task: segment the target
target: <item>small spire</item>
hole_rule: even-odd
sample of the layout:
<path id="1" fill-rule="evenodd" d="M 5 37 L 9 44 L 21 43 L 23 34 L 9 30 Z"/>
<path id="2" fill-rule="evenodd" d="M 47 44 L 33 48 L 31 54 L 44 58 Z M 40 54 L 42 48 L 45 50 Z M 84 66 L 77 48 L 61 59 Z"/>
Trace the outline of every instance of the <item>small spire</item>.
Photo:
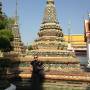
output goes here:
<path id="1" fill-rule="evenodd" d="M 18 7 L 17 9 L 18 4 L 17 0 L 16 1 L 16 16 L 17 18 L 17 13 Z"/>
<path id="2" fill-rule="evenodd" d="M 48 0 L 46 1 L 51 2 L 52 1 L 53 2 L 55 0 Z"/>
<path id="3" fill-rule="evenodd" d="M 71 41 L 71 36 L 70 38 L 71 34 L 70 36 L 71 32 L 71 21 L 69 21 L 68 24 L 68 43 L 72 42 Z"/>
<path id="4" fill-rule="evenodd" d="M 16 0 L 16 5 L 15 16 L 15 24 L 18 24 L 18 1 Z"/>

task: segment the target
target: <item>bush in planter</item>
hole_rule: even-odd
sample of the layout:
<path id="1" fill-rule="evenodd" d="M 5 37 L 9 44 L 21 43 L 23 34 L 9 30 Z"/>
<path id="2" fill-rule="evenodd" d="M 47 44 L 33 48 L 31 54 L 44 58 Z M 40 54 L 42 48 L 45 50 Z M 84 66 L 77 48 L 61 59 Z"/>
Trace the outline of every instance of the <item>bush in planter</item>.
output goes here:
<path id="1" fill-rule="evenodd" d="M 8 68 L 11 68 L 13 64 L 13 61 L 7 58 L 0 58 L 0 90 L 4 90 L 4 89 L 9 87 L 10 85 L 10 83 L 7 77 L 7 72 Z"/>
<path id="2" fill-rule="evenodd" d="M 10 86 L 10 83 L 6 80 L 0 80 L 0 90 L 3 90 Z"/>

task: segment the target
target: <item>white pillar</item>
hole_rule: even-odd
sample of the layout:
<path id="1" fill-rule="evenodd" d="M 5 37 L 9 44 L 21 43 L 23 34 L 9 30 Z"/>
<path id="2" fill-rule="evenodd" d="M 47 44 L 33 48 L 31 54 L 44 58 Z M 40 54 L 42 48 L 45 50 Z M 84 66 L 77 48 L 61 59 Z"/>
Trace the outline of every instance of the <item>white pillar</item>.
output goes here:
<path id="1" fill-rule="evenodd" d="M 68 45 L 67 50 L 70 51 L 74 52 L 74 48 L 72 47 L 71 43 L 68 43 Z"/>
<path id="2" fill-rule="evenodd" d="M 88 63 L 87 67 L 90 68 L 90 27 L 89 29 L 90 25 L 90 19 L 86 20 L 85 20 L 84 24 L 85 30 L 85 37 L 87 40 L 86 45 L 87 43 L 87 55 Z"/>
<path id="3" fill-rule="evenodd" d="M 90 69 L 90 43 L 87 43 L 87 53 L 88 63 L 87 67 L 89 67 Z"/>

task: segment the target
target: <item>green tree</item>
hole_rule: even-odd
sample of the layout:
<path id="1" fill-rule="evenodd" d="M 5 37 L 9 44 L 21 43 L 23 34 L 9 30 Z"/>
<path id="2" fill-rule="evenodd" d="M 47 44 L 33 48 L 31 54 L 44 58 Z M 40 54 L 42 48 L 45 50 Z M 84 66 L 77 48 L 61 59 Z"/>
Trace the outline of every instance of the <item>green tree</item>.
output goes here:
<path id="1" fill-rule="evenodd" d="M 0 1 L 0 30 L 3 29 L 5 29 L 7 27 L 8 21 L 7 17 L 2 11 L 2 3 Z"/>
<path id="2" fill-rule="evenodd" d="M 4 14 L 3 15 L 2 9 L 2 5 L 0 2 L 0 50 L 4 52 L 6 52 L 12 50 L 12 47 L 11 42 L 13 39 L 13 35 L 11 30 L 11 26 L 13 22 L 13 19 L 9 18 Z"/>
<path id="3" fill-rule="evenodd" d="M 12 47 L 11 42 L 13 39 L 13 35 L 11 30 L 11 26 L 13 22 L 12 23 L 12 19 L 7 17 L 2 11 L 2 4 L 0 1 L 0 51 L 7 52 L 12 50 Z M 5 58 L 0 58 L 0 85 L 2 85 L 0 88 L 0 90 L 1 90 L 2 87 L 2 90 L 4 90 L 4 88 L 8 87 L 10 85 L 6 78 L 3 78 L 7 76 L 7 72 L 9 67 L 10 69 L 11 65 L 13 65 L 11 60 L 4 57 Z"/>
<path id="4" fill-rule="evenodd" d="M 2 17 L 0 14 L 0 30 L 3 29 L 5 29 L 8 25 L 8 20 L 6 16 L 2 15 Z"/>

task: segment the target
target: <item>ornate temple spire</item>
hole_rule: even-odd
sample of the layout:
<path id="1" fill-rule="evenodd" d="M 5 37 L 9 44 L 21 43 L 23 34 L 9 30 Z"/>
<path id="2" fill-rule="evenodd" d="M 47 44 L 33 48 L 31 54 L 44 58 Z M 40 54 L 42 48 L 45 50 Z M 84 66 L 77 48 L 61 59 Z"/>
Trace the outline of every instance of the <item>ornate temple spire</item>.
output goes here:
<path id="1" fill-rule="evenodd" d="M 18 0 L 16 0 L 16 7 L 15 14 L 14 23 L 12 27 L 12 31 L 14 38 L 13 42 L 12 43 L 14 50 L 15 53 L 22 53 L 23 51 L 23 43 L 22 43 L 20 34 L 19 29 L 18 16 Z"/>
<path id="2" fill-rule="evenodd" d="M 16 35 L 19 39 L 20 36 L 19 29 L 18 16 L 18 0 L 16 0 L 16 4 L 15 15 L 14 23 L 15 31 L 14 35 L 15 33 L 15 37 Z"/>
<path id="3" fill-rule="evenodd" d="M 58 23 L 58 21 L 56 15 L 56 11 L 55 7 L 54 0 L 47 0 L 46 5 L 45 11 L 44 14 L 43 23 Z"/>
<path id="4" fill-rule="evenodd" d="M 38 36 L 39 36 L 36 41 L 33 45 L 35 49 L 50 49 L 53 50 L 51 49 L 55 50 L 59 49 L 60 44 L 61 45 L 64 46 L 60 43 L 64 41 L 63 34 L 62 30 L 58 22 L 56 15 L 56 11 L 55 7 L 54 0 L 47 0 L 46 3 L 46 5 L 44 15 L 43 21 L 40 26 L 40 31 L 38 32 Z"/>

